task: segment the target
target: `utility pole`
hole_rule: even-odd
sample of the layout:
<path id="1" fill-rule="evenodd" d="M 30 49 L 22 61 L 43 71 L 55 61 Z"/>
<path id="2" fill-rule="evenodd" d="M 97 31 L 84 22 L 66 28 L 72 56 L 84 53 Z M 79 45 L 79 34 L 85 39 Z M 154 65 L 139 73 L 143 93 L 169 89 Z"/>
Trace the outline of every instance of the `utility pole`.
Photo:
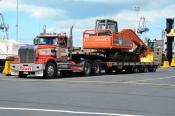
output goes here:
<path id="1" fill-rule="evenodd" d="M 136 32 L 137 34 L 137 23 L 139 22 L 139 18 L 140 7 L 139 6 L 135 6 L 134 9 L 136 13 L 136 17 L 137 19 L 138 18 L 137 20 L 136 18 Z"/>
<path id="2" fill-rule="evenodd" d="M 140 7 L 136 6 L 134 8 L 137 14 L 137 17 L 139 17 Z"/>
<path id="3" fill-rule="evenodd" d="M 17 0 L 16 11 L 16 39 L 18 42 L 18 25 L 19 27 L 18 22 L 18 0 Z"/>

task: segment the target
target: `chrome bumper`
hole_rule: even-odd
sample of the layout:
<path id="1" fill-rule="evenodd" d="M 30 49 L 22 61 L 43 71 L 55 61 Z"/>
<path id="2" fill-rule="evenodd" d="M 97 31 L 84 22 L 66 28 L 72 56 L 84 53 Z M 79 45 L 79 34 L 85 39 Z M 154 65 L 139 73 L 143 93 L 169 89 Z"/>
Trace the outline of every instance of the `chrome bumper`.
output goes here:
<path id="1" fill-rule="evenodd" d="M 24 63 L 22 64 L 12 64 L 10 65 L 11 71 L 11 75 L 19 75 L 19 72 L 23 72 L 24 74 L 36 76 L 44 76 L 43 70 L 44 72 L 45 68 L 45 64 L 40 64 L 28 63 L 30 64 L 26 63 L 28 64 Z M 29 67 L 33 70 L 27 71 L 21 71 L 20 68 L 21 67 L 23 66 Z"/>

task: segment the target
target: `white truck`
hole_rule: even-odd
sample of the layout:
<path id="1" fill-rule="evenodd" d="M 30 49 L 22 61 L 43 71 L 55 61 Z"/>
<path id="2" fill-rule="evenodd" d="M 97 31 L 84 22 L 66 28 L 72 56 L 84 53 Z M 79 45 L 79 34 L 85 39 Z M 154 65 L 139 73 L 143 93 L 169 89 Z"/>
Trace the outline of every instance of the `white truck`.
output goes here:
<path id="1" fill-rule="evenodd" d="M 4 67 L 5 63 L 5 61 L 6 61 L 8 57 L 13 56 L 14 56 L 18 55 L 18 51 L 19 47 L 21 44 L 20 43 L 13 40 L 0 40 L 0 71 L 1 73 Z"/>
<path id="2" fill-rule="evenodd" d="M 14 40 L 9 40 L 8 37 L 8 31 L 9 27 L 8 24 L 5 23 L 4 18 L 2 13 L 0 13 L 0 71 L 1 73 L 4 67 L 5 63 L 5 61 L 6 61 L 8 57 L 13 56 L 18 54 L 18 49 L 20 45 L 20 43 Z"/>

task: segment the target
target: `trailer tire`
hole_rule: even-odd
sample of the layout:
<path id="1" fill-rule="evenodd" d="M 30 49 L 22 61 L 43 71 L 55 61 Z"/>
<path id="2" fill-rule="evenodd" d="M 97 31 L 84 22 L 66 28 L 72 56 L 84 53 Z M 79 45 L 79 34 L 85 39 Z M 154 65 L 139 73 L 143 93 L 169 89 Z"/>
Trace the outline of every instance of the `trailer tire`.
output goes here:
<path id="1" fill-rule="evenodd" d="M 133 73 L 138 73 L 139 71 L 137 66 L 134 66 L 133 69 Z"/>
<path id="2" fill-rule="evenodd" d="M 101 65 L 99 61 L 94 61 L 92 65 L 92 74 L 96 76 L 101 74 Z"/>
<path id="3" fill-rule="evenodd" d="M 140 66 L 139 68 L 139 72 L 142 73 L 147 73 L 148 71 L 148 66 Z"/>
<path id="4" fill-rule="evenodd" d="M 157 67 L 155 66 L 153 66 L 152 72 L 156 72 Z"/>
<path id="5" fill-rule="evenodd" d="M 84 60 L 83 67 L 83 71 L 82 71 L 85 77 L 86 76 L 90 76 L 91 74 L 91 66 L 90 62 L 86 60 L 85 62 Z"/>
<path id="6" fill-rule="evenodd" d="M 44 78 L 48 79 L 52 79 L 57 77 L 57 68 L 54 62 L 48 62 L 46 65 L 44 73 Z"/>
<path id="7" fill-rule="evenodd" d="M 148 69 L 149 72 L 156 72 L 156 66 L 149 66 Z"/>
<path id="8" fill-rule="evenodd" d="M 144 66 L 144 73 L 148 73 L 148 66 Z"/>

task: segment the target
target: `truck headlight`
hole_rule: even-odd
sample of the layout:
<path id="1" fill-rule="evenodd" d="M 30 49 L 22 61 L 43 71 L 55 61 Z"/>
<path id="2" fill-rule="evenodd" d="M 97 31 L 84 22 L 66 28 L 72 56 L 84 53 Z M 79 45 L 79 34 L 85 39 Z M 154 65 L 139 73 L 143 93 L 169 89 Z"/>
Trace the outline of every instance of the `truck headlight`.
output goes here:
<path id="1" fill-rule="evenodd" d="M 51 49 L 50 48 L 48 49 L 39 49 L 38 52 L 39 55 L 52 55 Z"/>

